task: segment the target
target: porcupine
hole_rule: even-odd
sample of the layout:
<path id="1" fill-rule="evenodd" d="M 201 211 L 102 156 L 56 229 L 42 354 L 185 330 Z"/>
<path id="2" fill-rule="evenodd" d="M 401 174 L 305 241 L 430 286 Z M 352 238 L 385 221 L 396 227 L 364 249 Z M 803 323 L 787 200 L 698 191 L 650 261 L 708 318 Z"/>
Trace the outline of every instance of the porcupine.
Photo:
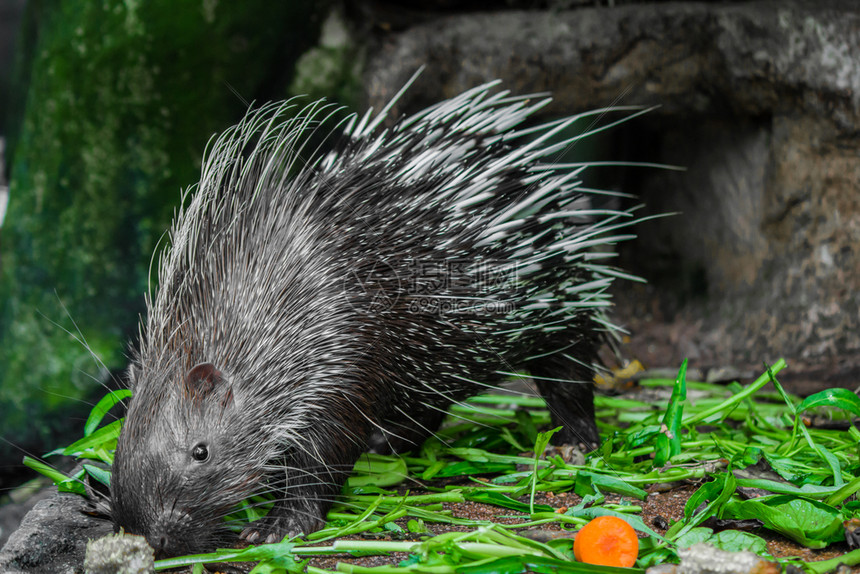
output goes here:
<path id="1" fill-rule="evenodd" d="M 115 453 L 111 491 L 115 527 L 145 536 L 160 557 L 200 551 L 228 542 L 222 518 L 241 501 L 256 493 L 275 492 L 278 500 L 267 516 L 249 525 L 241 535 L 249 541 L 266 542 L 319 529 L 355 460 L 368 448 L 400 450 L 419 443 L 438 427 L 448 405 L 496 385 L 513 369 L 528 369 L 550 408 L 553 424 L 563 426 L 554 441 L 595 446 L 599 441 L 593 410 L 592 382 L 599 347 L 617 328 L 605 317 L 610 282 L 623 274 L 602 261 L 612 250 L 600 248 L 626 238 L 632 212 L 593 208 L 577 177 L 583 166 L 554 165 L 541 161 L 587 134 L 550 144 L 567 127 L 604 113 L 600 110 L 530 128 L 517 127 L 550 99 L 511 95 L 493 81 L 382 128 L 390 107 L 339 123 L 334 151 L 320 151 L 306 135 L 328 124 L 338 110 L 319 101 L 300 109 L 295 100 L 261 106 L 219 137 L 205 155 L 200 181 L 176 216 L 158 266 L 158 292 L 150 296 L 130 374 L 133 393 Z"/>

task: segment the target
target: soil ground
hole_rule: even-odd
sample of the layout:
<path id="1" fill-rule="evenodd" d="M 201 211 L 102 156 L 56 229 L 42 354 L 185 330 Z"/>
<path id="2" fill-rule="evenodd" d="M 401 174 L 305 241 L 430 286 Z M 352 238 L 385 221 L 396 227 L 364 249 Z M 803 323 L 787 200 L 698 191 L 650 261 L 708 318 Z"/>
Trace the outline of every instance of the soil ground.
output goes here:
<path id="1" fill-rule="evenodd" d="M 641 503 L 642 509 L 640 516 L 646 524 L 660 534 L 664 534 L 668 525 L 683 518 L 684 506 L 687 500 L 696 489 L 697 485 L 685 484 L 667 491 L 649 493 L 647 500 Z M 767 540 L 768 551 L 775 557 L 796 557 L 804 561 L 820 561 L 843 555 L 850 550 L 847 543 L 832 544 L 825 550 L 813 550 L 805 548 L 763 528 L 753 528 L 749 531 Z M 524 520 L 511 511 L 478 503 L 444 504 L 455 516 L 477 520 L 486 520 L 506 524 L 515 524 Z M 347 554 L 312 558 L 309 565 L 329 570 L 336 570 L 339 561 L 366 567 L 385 565 L 395 565 L 408 557 L 406 553 L 393 553 L 387 556 L 374 556 L 354 557 Z M 563 509 L 578 504 L 582 499 L 574 493 L 548 494 L 536 497 L 536 503 L 547 504 L 557 509 Z M 569 538 L 573 543 L 573 532 L 563 531 L 558 525 L 548 525 L 539 531 L 523 529 L 518 534 L 544 541 L 555 538 Z M 446 524 L 426 524 L 433 534 L 466 529 Z M 621 502 L 621 496 L 607 495 L 607 502 Z M 406 533 L 406 519 L 396 521 Z M 224 570 L 224 572 L 248 571 L 243 565 L 236 570 Z M 389 535 L 371 538 L 379 540 L 392 540 Z M 860 567 L 844 571 L 860 574 Z M 411 490 L 411 494 L 426 494 L 417 490 Z M 359 540 L 370 540 L 358 536 L 349 538 Z"/>

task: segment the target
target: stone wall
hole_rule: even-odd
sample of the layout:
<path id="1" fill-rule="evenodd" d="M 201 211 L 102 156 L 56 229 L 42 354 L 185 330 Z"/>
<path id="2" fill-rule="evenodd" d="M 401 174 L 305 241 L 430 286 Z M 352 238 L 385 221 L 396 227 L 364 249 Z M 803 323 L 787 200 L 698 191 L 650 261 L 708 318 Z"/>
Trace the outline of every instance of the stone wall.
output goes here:
<path id="1" fill-rule="evenodd" d="M 475 13 L 434 18 L 395 33 L 383 35 L 369 55 L 365 76 L 368 102 L 379 108 L 422 64 L 426 70 L 398 104 L 404 113 L 497 77 L 515 93 L 551 91 L 555 99 L 547 118 L 598 107 L 635 104 L 660 107 L 630 123 L 618 138 L 611 159 L 646 160 L 687 167 L 685 172 L 619 168 L 609 184 L 640 195 L 650 212 L 675 212 L 679 215 L 639 226 L 639 240 L 624 247 L 623 261 L 651 281 L 649 287 L 619 286 L 619 320 L 632 326 L 632 353 L 652 364 L 676 364 L 683 356 L 701 364 L 755 364 L 783 356 L 824 373 L 833 382 L 854 380 L 860 361 L 860 59 L 860 15 L 851 1 L 808 2 L 796 1 L 770 2 L 633 4 L 563 11 Z"/>

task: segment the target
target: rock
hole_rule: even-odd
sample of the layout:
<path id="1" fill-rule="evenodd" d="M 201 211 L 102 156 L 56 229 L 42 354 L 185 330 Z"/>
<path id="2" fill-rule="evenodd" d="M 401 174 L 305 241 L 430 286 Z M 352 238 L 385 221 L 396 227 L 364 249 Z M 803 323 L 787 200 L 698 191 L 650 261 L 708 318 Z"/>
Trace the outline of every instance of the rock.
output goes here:
<path id="1" fill-rule="evenodd" d="M 12 534 L 0 552 L 0 572 L 6 574 L 31 573 L 80 574 L 84 572 L 83 564 L 88 540 L 102 537 L 113 531 L 112 525 L 109 521 L 84 514 L 88 507 L 84 498 L 73 494 L 57 493 L 53 497 L 39 502 L 26 516 L 17 531 Z"/>
<path id="2" fill-rule="evenodd" d="M 37 478 L 11 491 L 8 498 L 4 495 L 0 511 L 0 547 L 1 549 L 11 534 L 17 529 L 25 515 L 40 501 L 51 497 L 56 494 L 56 487 L 47 479 L 42 480 Z"/>
<path id="3" fill-rule="evenodd" d="M 751 552 L 727 552 L 702 543 L 698 543 L 686 549 L 679 549 L 678 554 L 681 559 L 680 565 L 661 565 L 647 570 L 648 574 L 778 574 L 782 571 L 779 563 L 768 561 Z"/>

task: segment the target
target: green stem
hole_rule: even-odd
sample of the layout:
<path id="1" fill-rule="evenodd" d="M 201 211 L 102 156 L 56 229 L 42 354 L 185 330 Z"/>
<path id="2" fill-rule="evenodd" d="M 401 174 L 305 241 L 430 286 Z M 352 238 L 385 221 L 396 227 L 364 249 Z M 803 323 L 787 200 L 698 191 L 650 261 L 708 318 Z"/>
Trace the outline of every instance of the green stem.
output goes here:
<path id="1" fill-rule="evenodd" d="M 860 563 L 860 549 L 856 549 L 846 554 L 831 559 L 814 562 L 805 562 L 804 565 L 807 571 L 813 574 L 822 574 L 836 569 L 841 564 L 848 566 L 854 566 Z"/>
<path id="2" fill-rule="evenodd" d="M 688 426 L 693 425 L 731 408 L 756 392 L 770 382 L 770 375 L 765 371 L 755 382 L 748 386 L 742 391 L 717 405 L 706 410 L 698 413 L 682 421 L 683 425 Z M 786 367 L 785 359 L 781 358 L 771 367 L 771 371 L 774 375 Z"/>

